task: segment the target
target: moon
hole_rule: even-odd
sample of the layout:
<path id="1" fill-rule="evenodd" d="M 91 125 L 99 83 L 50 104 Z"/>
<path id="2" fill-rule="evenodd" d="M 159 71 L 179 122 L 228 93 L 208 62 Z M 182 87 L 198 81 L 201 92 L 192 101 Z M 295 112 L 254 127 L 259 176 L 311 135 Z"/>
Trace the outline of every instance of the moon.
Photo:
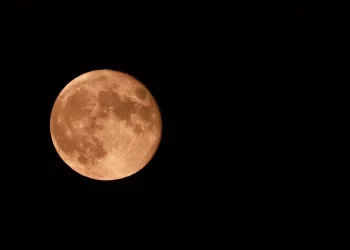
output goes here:
<path id="1" fill-rule="evenodd" d="M 50 119 L 50 131 L 53 144 L 58 154 L 67 165 L 76 172 L 86 177 L 97 180 L 112 180 L 121 179 L 134 174 L 146 166 L 153 157 L 157 150 L 161 139 L 162 129 L 162 121 L 158 105 L 151 93 L 143 84 L 133 77 L 125 73 L 111 70 L 97 70 L 88 72 L 77 77 L 67 84 L 59 94 L 53 106 Z"/>

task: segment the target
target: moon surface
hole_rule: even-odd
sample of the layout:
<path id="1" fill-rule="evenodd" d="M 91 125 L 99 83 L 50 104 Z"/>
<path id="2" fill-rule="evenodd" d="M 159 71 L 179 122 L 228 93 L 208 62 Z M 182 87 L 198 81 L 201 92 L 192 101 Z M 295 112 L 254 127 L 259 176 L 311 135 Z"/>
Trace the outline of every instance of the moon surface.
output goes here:
<path id="1" fill-rule="evenodd" d="M 95 70 L 81 75 L 74 79 L 66 85 L 56 99 L 51 113 L 50 124 L 51 137 L 55 148 L 61 158 L 68 166 L 81 175 L 98 180 L 115 180 L 129 176 L 137 172 L 147 165 L 157 150 L 161 139 L 162 127 L 161 115 L 156 101 L 148 89 L 141 83 L 130 75 L 121 72 L 109 70 Z"/>

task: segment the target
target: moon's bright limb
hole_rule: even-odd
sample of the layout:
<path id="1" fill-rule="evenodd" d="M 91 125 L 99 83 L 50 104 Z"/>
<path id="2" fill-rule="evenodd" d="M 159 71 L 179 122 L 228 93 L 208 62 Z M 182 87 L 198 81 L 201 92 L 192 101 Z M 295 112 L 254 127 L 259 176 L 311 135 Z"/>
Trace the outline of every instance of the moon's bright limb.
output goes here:
<path id="1" fill-rule="evenodd" d="M 53 143 L 56 150 L 65 163 L 81 175 L 98 180 L 112 180 L 124 178 L 137 172 L 149 162 L 155 153 L 160 143 L 162 128 L 162 123 L 158 105 L 148 89 L 136 79 L 125 73 L 109 70 L 97 70 L 80 75 L 67 84 L 58 96 L 52 110 L 50 122 L 50 130 Z"/>

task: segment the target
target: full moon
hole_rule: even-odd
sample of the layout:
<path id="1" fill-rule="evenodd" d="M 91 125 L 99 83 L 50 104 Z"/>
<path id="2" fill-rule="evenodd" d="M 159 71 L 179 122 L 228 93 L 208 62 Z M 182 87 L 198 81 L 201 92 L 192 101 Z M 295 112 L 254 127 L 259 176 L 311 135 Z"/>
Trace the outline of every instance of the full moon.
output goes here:
<path id="1" fill-rule="evenodd" d="M 64 162 L 72 169 L 83 176 L 98 180 L 116 180 L 132 175 L 147 165 L 157 151 L 161 139 L 162 127 L 161 115 L 156 101 L 148 89 L 140 82 L 130 75 L 121 72 L 109 70 L 95 70 L 81 75 L 69 82 L 59 94 L 53 106 L 50 119 L 50 131 L 53 144 L 57 152 Z"/>

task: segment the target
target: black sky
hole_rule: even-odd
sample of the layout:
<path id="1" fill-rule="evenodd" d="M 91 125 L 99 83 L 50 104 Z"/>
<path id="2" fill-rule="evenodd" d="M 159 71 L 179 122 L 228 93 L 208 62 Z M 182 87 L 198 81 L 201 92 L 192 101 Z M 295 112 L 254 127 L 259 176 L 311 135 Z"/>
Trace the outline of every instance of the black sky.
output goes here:
<path id="1" fill-rule="evenodd" d="M 107 217 L 122 212 L 126 214 L 142 216 L 205 216 L 209 217 L 266 214 L 317 214 L 317 201 L 320 197 L 318 174 L 320 165 L 318 161 L 320 105 L 313 76 L 317 67 L 313 37 L 312 21 L 306 8 L 297 5 L 225 6 L 152 6 L 142 6 L 97 7 L 49 6 L 19 6 L 14 16 L 20 20 L 14 31 L 22 65 L 27 66 L 23 73 L 28 74 L 34 83 L 33 102 L 40 111 L 40 130 L 35 135 L 42 152 L 47 155 L 47 161 L 40 163 L 34 160 L 29 163 L 42 175 L 38 185 L 41 216 L 48 222 L 102 214 Z M 158 151 L 148 166 L 134 176 L 116 182 L 97 182 L 78 175 L 65 165 L 56 152 L 50 139 L 49 122 L 51 109 L 58 94 L 67 83 L 77 76 L 88 71 L 105 68 L 122 71 L 135 76 L 149 88 L 158 102 L 163 120 L 163 137 Z"/>

